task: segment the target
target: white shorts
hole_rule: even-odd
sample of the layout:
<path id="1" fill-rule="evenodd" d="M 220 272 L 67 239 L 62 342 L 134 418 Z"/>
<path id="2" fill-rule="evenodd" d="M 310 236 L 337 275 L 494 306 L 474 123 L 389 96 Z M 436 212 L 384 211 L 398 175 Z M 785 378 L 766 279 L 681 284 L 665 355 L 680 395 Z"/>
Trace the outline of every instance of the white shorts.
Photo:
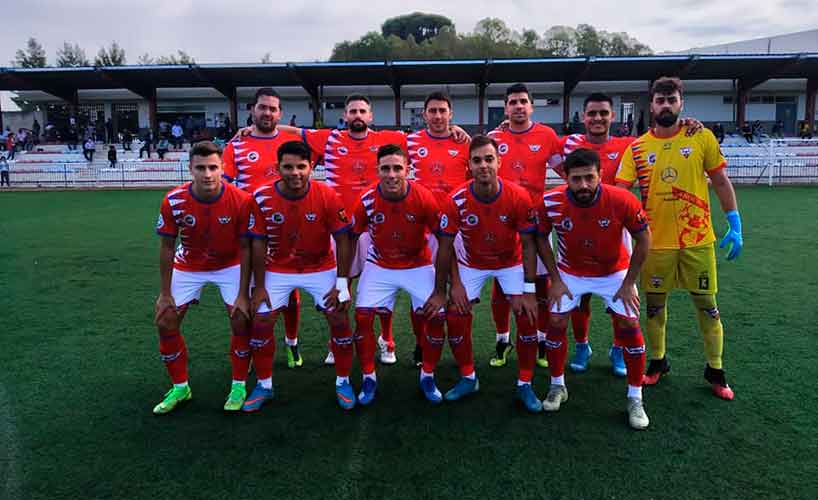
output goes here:
<path id="1" fill-rule="evenodd" d="M 290 293 L 295 289 L 301 288 L 312 296 L 317 308 L 325 310 L 324 295 L 336 287 L 337 268 L 325 271 L 308 273 L 277 273 L 266 271 L 265 276 L 265 285 L 272 308 L 268 308 L 266 304 L 261 304 L 258 313 L 267 313 L 273 310 L 278 310 L 288 305 Z"/>
<path id="2" fill-rule="evenodd" d="M 434 290 L 435 275 L 434 267 L 430 265 L 407 269 L 387 269 L 370 262 L 366 262 L 363 268 L 357 288 L 356 299 L 356 307 L 369 308 L 385 308 L 392 311 L 397 294 L 400 289 L 405 290 L 410 296 L 413 310 L 421 309 Z"/>
<path id="3" fill-rule="evenodd" d="M 190 303 L 199 301 L 202 289 L 207 283 L 212 283 L 218 287 L 224 303 L 232 306 L 239 293 L 240 283 L 240 264 L 213 271 L 189 271 L 173 270 L 171 281 L 171 293 L 178 308 Z"/>
<path id="4" fill-rule="evenodd" d="M 466 290 L 467 298 L 471 301 L 480 298 L 481 291 L 484 284 L 489 278 L 496 278 L 506 295 L 522 295 L 524 282 L 524 273 L 522 264 L 506 268 L 489 270 L 477 269 L 466 266 L 461 263 L 458 263 L 460 278 Z"/>
<path id="5" fill-rule="evenodd" d="M 560 271 L 560 276 L 572 295 L 573 299 L 563 296 L 558 304 L 554 304 L 551 310 L 555 313 L 566 313 L 571 311 L 579 305 L 582 295 L 587 294 L 593 294 L 602 298 L 608 308 L 616 314 L 627 317 L 634 317 L 627 313 L 621 300 L 613 301 L 613 297 L 621 286 L 627 271 L 623 270 L 607 276 L 599 277 L 581 277 Z"/>

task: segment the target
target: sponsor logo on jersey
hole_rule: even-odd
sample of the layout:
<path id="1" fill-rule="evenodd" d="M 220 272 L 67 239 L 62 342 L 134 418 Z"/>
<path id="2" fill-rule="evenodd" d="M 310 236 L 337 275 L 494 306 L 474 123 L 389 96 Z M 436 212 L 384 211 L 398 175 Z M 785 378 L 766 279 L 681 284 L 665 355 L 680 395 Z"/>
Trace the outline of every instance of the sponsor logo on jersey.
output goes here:
<path id="1" fill-rule="evenodd" d="M 410 213 L 406 213 L 405 216 L 407 221 L 411 223 L 417 222 L 416 221 L 416 216 Z"/>
<path id="2" fill-rule="evenodd" d="M 400 232 L 396 231 L 394 231 L 391 236 L 392 239 L 397 241 L 402 239 L 402 236 Z"/>
<path id="3" fill-rule="evenodd" d="M 229 216 L 221 216 L 219 217 L 218 218 L 218 222 L 223 225 L 226 224 L 230 223 L 231 219 L 231 217 Z"/>
<path id="4" fill-rule="evenodd" d="M 647 159 L 647 163 L 652 166 L 655 165 L 657 156 L 656 157 L 656 153 L 651 152 L 650 154 L 649 152 Z"/>
<path id="5" fill-rule="evenodd" d="M 678 176 L 678 172 L 672 167 L 668 167 L 661 172 L 661 177 L 662 181 L 666 183 L 671 184 L 677 180 Z"/>
<path id="6" fill-rule="evenodd" d="M 306 214 L 305 212 L 305 217 L 308 222 L 315 222 L 317 218 L 317 214 L 314 212 L 307 212 Z"/>
<path id="7" fill-rule="evenodd" d="M 377 213 L 373 214 L 371 219 L 373 223 L 378 224 L 382 224 L 385 220 L 385 215 L 381 212 L 375 212 Z"/>
<path id="8" fill-rule="evenodd" d="M 593 248 L 594 246 L 594 240 L 588 239 L 584 239 L 583 242 L 583 247 L 586 248 Z"/>
<path id="9" fill-rule="evenodd" d="M 352 168 L 353 172 L 357 173 L 355 174 L 359 174 L 361 173 L 365 170 L 365 166 L 363 162 L 357 160 L 353 163 Z"/>
<path id="10" fill-rule="evenodd" d="M 607 156 L 609 160 L 614 160 L 618 157 L 619 153 L 615 152 L 611 153 L 608 153 Z"/>
<path id="11" fill-rule="evenodd" d="M 156 228 L 158 229 L 164 226 L 164 220 L 162 214 L 160 213 L 157 220 L 156 224 Z"/>
<path id="12" fill-rule="evenodd" d="M 260 156 L 258 152 L 254 151 L 252 151 L 247 154 L 247 159 L 248 161 L 253 163 L 258 161 Z"/>
<path id="13" fill-rule="evenodd" d="M 664 143 L 663 146 L 663 150 L 664 150 L 668 151 L 672 149 L 672 143 Z"/>
<path id="14" fill-rule="evenodd" d="M 196 218 L 191 214 L 187 214 L 182 219 L 184 224 L 189 227 L 194 227 L 196 223 Z"/>
<path id="15" fill-rule="evenodd" d="M 515 161 L 512 166 L 512 169 L 516 171 L 523 171 L 525 170 L 525 166 L 524 165 L 521 161 L 517 160 L 519 161 Z"/>
<path id="16" fill-rule="evenodd" d="M 449 223 L 448 217 L 446 214 L 442 214 L 440 220 L 440 228 L 445 230 L 448 226 L 448 221 Z"/>
<path id="17" fill-rule="evenodd" d="M 541 145 L 537 144 L 530 144 L 529 147 L 531 151 L 536 153 L 537 152 L 541 149 Z"/>
<path id="18" fill-rule="evenodd" d="M 504 143 L 503 143 L 498 146 L 498 153 L 501 155 L 505 155 L 508 151 L 509 147 L 508 144 Z"/>
<path id="19" fill-rule="evenodd" d="M 484 240 L 487 242 L 495 242 L 496 240 L 496 236 L 495 234 L 491 232 L 487 232 L 486 234 L 485 232 Z"/>
<path id="20" fill-rule="evenodd" d="M 342 146 L 341 146 L 337 148 L 338 153 L 341 155 L 346 155 L 348 154 L 348 150 L 346 147 Z"/>
<path id="21" fill-rule="evenodd" d="M 573 228 L 573 224 L 572 220 L 568 217 L 566 217 L 566 218 L 562 220 L 560 224 L 563 230 L 567 231 L 571 231 Z"/>
<path id="22" fill-rule="evenodd" d="M 604 229 L 608 228 L 610 224 L 610 220 L 606 218 L 602 218 L 598 220 L 598 222 L 599 226 Z"/>
<path id="23" fill-rule="evenodd" d="M 682 147 L 684 148 L 680 148 L 680 152 L 686 159 L 690 156 L 692 152 L 692 148 L 690 147 Z"/>
<path id="24" fill-rule="evenodd" d="M 421 158 L 426 158 L 428 155 L 428 150 L 426 147 L 422 147 L 417 150 L 417 155 Z"/>
<path id="25" fill-rule="evenodd" d="M 650 279 L 651 286 L 655 287 L 653 288 L 658 288 L 662 285 L 663 279 L 662 277 L 656 275 L 652 275 Z"/>
<path id="26" fill-rule="evenodd" d="M 349 219 L 346 213 L 344 208 L 342 208 L 338 210 L 338 217 L 341 222 L 348 223 Z"/>
<path id="27" fill-rule="evenodd" d="M 283 224 L 285 220 L 284 214 L 280 212 L 276 212 L 272 214 L 271 219 L 273 223 L 278 224 Z"/>
<path id="28" fill-rule="evenodd" d="M 455 157 L 458 156 L 459 152 L 460 151 L 456 150 L 449 149 L 448 152 L 451 157 Z"/>
<path id="29" fill-rule="evenodd" d="M 433 174 L 437 175 L 441 175 L 443 172 L 445 168 L 443 164 L 439 162 L 435 162 L 431 167 L 430 170 Z"/>
<path id="30" fill-rule="evenodd" d="M 479 217 L 475 214 L 468 214 L 465 219 L 465 223 L 470 226 L 476 226 L 479 222 Z"/>

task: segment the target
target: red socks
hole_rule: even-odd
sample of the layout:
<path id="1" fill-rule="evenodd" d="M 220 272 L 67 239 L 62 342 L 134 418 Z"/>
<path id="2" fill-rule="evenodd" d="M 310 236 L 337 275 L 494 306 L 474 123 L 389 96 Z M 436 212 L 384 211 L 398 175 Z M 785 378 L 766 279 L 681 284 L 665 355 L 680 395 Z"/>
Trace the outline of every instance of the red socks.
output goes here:
<path id="1" fill-rule="evenodd" d="M 517 329 L 516 344 L 518 361 L 519 379 L 521 381 L 530 383 L 533 377 L 534 368 L 536 363 L 538 346 L 536 329 L 534 325 L 525 314 L 515 315 Z"/>
<path id="2" fill-rule="evenodd" d="M 450 346 L 459 368 L 462 377 L 474 373 L 474 362 L 472 346 L 472 315 L 470 312 L 463 315 L 450 311 L 446 315 L 446 321 L 448 328 L 448 337 Z"/>
<path id="3" fill-rule="evenodd" d="M 492 317 L 498 333 L 508 333 L 510 330 L 510 319 L 511 307 L 510 303 L 495 279 L 493 283 L 491 301 Z"/>
<path id="4" fill-rule="evenodd" d="M 160 330 L 159 335 L 159 348 L 161 358 L 165 365 L 173 384 L 180 384 L 188 382 L 187 351 L 185 341 L 179 330 Z"/>
<path id="5" fill-rule="evenodd" d="M 415 336 L 417 345 L 422 347 L 424 344 L 424 340 L 426 336 L 427 325 L 427 321 L 425 317 L 421 314 L 416 313 L 415 311 L 411 311 L 410 314 L 413 332 Z"/>
<path id="6" fill-rule="evenodd" d="M 644 340 L 641 328 L 638 324 L 633 327 L 620 327 L 615 320 L 615 335 L 619 345 L 623 346 L 625 366 L 626 364 L 628 385 L 638 387 L 642 386 L 642 380 L 645 368 L 645 349 Z"/>
<path id="7" fill-rule="evenodd" d="M 267 314 L 257 314 L 252 325 L 250 341 L 249 343 L 252 350 L 253 363 L 257 379 L 264 379 L 272 377 L 273 361 L 276 347 L 275 343 L 274 326 L 277 320 L 278 312 L 274 311 Z"/>
<path id="8" fill-rule="evenodd" d="M 564 375 L 564 367 L 567 354 L 567 346 L 566 342 L 567 336 L 567 327 L 558 328 L 550 325 L 547 332 L 546 343 L 547 354 L 550 376 L 557 377 Z"/>
<path id="9" fill-rule="evenodd" d="M 374 309 L 368 308 L 357 308 L 355 312 L 356 327 L 356 331 L 354 339 L 358 358 L 361 366 L 361 370 L 363 374 L 372 374 L 375 370 L 375 356 L 376 342 L 374 332 L 374 319 L 375 313 Z"/>
<path id="10" fill-rule="evenodd" d="M 289 296 L 289 301 L 287 306 L 283 312 L 285 332 L 286 339 L 292 340 L 297 340 L 300 317 L 300 293 L 298 289 L 294 289 Z"/>
<path id="11" fill-rule="evenodd" d="M 381 336 L 386 343 L 388 344 L 390 352 L 394 350 L 395 346 L 392 329 L 392 312 L 385 308 L 383 309 L 378 309 L 376 312 L 379 318 L 381 326 Z"/>
<path id="12" fill-rule="evenodd" d="M 330 339 L 330 347 L 334 355 L 336 376 L 341 377 L 348 377 L 350 373 L 353 359 L 353 337 L 348 319 L 345 315 L 340 317 L 332 314 L 325 314 L 329 325 L 331 338 Z"/>
<path id="13" fill-rule="evenodd" d="M 423 343 L 422 355 L 423 359 L 423 366 L 422 370 L 427 373 L 433 373 L 440 359 L 445 339 L 444 325 L 446 318 L 444 314 L 440 313 L 432 317 L 427 323 L 426 328 L 425 340 Z"/>

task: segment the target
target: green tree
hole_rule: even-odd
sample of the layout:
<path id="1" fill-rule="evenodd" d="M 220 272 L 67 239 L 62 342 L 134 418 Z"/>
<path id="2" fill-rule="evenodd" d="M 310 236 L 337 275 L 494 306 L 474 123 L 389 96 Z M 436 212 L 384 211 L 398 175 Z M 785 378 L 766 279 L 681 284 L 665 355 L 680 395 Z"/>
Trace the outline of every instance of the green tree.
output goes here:
<path id="1" fill-rule="evenodd" d="M 172 54 L 165 56 L 160 56 L 155 60 L 155 64 L 166 65 L 181 65 L 194 64 L 195 62 L 194 58 L 189 55 L 183 50 L 179 49 L 176 54 Z"/>
<path id="2" fill-rule="evenodd" d="M 27 68 L 38 68 L 45 67 L 47 64 L 45 51 L 41 44 L 34 37 L 30 37 L 27 42 L 25 49 L 18 49 L 16 52 L 14 61 L 12 61 L 12 65 L 16 67 Z"/>
<path id="3" fill-rule="evenodd" d="M 140 65 L 151 65 L 155 64 L 155 58 L 154 58 L 147 53 L 144 53 L 137 58 L 137 64 Z"/>
<path id="4" fill-rule="evenodd" d="M 454 24 L 449 18 L 439 15 L 417 12 L 409 14 L 395 17 L 388 19 L 382 24 L 381 30 L 381 34 L 386 40 L 391 34 L 406 41 L 411 35 L 417 44 L 421 44 L 427 40 L 438 36 L 442 29 L 446 27 L 454 28 Z"/>
<path id="5" fill-rule="evenodd" d="M 495 44 L 510 41 L 511 37 L 511 29 L 506 25 L 504 21 L 498 18 L 484 18 L 477 23 L 473 32 L 477 35 L 485 37 L 488 41 Z"/>
<path id="6" fill-rule="evenodd" d="M 99 50 L 94 62 L 94 66 L 120 66 L 126 64 L 126 57 L 125 50 L 119 46 L 117 42 L 113 41 L 109 47 L 101 47 Z"/>
<path id="7" fill-rule="evenodd" d="M 581 24 L 577 26 L 575 34 L 575 43 L 577 54 L 584 56 L 596 56 L 605 55 L 602 39 L 597 31 L 593 26 L 585 24 Z"/>
<path id="8" fill-rule="evenodd" d="M 85 51 L 77 44 L 71 44 L 65 41 L 62 48 L 58 49 L 56 63 L 58 67 L 78 67 L 91 66 L 90 62 L 86 56 Z"/>

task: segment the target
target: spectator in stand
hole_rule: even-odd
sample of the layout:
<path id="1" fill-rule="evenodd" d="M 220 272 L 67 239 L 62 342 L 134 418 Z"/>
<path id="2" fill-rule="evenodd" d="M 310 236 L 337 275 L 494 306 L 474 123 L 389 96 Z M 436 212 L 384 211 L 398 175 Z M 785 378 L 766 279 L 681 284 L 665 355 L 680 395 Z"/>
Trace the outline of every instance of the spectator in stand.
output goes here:
<path id="1" fill-rule="evenodd" d="M 164 156 L 169 150 L 170 146 L 169 141 L 166 135 L 162 135 L 159 141 L 158 141 L 156 150 L 159 158 L 159 160 L 164 160 Z"/>
<path id="2" fill-rule="evenodd" d="M 233 134 L 231 120 L 230 122 L 229 116 L 225 116 L 223 122 L 223 133 L 221 137 L 221 138 L 226 139 L 225 140 L 230 138 Z"/>
<path id="3" fill-rule="evenodd" d="M 297 115 L 293 114 L 290 119 L 289 124 L 291 126 L 297 126 L 296 120 L 296 116 Z"/>
<path id="4" fill-rule="evenodd" d="M 7 138 L 9 133 L 10 133 L 10 129 L 7 127 L 5 131 L 0 132 L 0 150 L 5 151 L 7 150 L 6 143 Z"/>
<path id="5" fill-rule="evenodd" d="M 115 147 L 112 143 L 109 147 L 107 156 L 108 158 L 110 168 L 116 168 L 117 162 L 117 152 Z"/>
<path id="6" fill-rule="evenodd" d="M 147 155 L 147 158 L 150 159 L 151 151 L 152 146 L 155 140 L 154 131 L 149 129 L 146 133 L 143 138 L 143 144 L 139 151 L 139 156 L 140 160 L 144 151 Z"/>
<path id="7" fill-rule="evenodd" d="M 805 139 L 811 139 L 812 137 L 812 131 L 809 123 L 805 121 L 802 121 L 800 126 L 799 133 L 800 138 Z"/>
<path id="8" fill-rule="evenodd" d="M 37 120 L 38 119 L 34 119 L 32 126 L 32 141 L 34 145 L 38 145 L 40 141 L 41 133 L 41 126 Z"/>
<path id="9" fill-rule="evenodd" d="M 718 141 L 720 145 L 723 141 L 725 136 L 725 132 L 723 127 L 721 123 L 719 122 L 713 126 L 712 131 Z"/>
<path id="10" fill-rule="evenodd" d="M 16 139 L 18 144 L 21 151 L 28 151 L 28 133 L 26 129 L 20 128 L 18 131 Z"/>
<path id="11" fill-rule="evenodd" d="M 753 134 L 752 129 L 749 123 L 748 122 L 744 122 L 741 127 L 741 133 L 747 142 L 748 143 L 753 143 Z"/>
<path id="12" fill-rule="evenodd" d="M 124 129 L 122 133 L 122 145 L 124 151 L 132 151 L 133 136 L 128 129 Z"/>
<path id="13" fill-rule="evenodd" d="M 6 186 L 10 188 L 9 171 L 9 166 L 5 156 L 0 156 L 0 188 L 5 181 Z"/>
<path id="14" fill-rule="evenodd" d="M 627 136 L 630 136 L 633 132 L 633 124 L 634 126 L 633 114 L 629 112 L 626 123 L 627 127 L 627 133 L 623 135 Z"/>
<path id="15" fill-rule="evenodd" d="M 646 129 L 645 127 L 644 112 L 640 112 L 640 117 L 637 123 L 637 132 L 635 136 L 640 137 L 645 133 Z"/>
<path id="16" fill-rule="evenodd" d="M 114 134 L 112 119 L 108 118 L 105 123 L 105 129 L 106 135 L 105 140 L 107 144 L 112 144 L 116 142 L 116 138 Z"/>
<path id="17" fill-rule="evenodd" d="M 762 136 L 764 134 L 764 130 L 763 126 L 759 120 L 755 120 L 752 125 L 752 133 L 757 142 L 761 142 Z"/>
<path id="18" fill-rule="evenodd" d="M 66 141 L 69 151 L 73 151 L 77 149 L 77 146 L 79 141 L 79 137 L 77 129 L 75 126 L 70 126 L 66 134 Z"/>
<path id="19" fill-rule="evenodd" d="M 346 128 L 346 123 L 343 118 L 339 118 L 338 124 L 337 127 L 340 130 L 342 130 Z"/>
<path id="20" fill-rule="evenodd" d="M 777 121 L 776 121 L 772 128 L 771 133 L 772 137 L 777 138 L 783 138 L 783 127 L 784 129 L 783 121 L 779 120 Z"/>
<path id="21" fill-rule="evenodd" d="M 173 126 L 171 130 L 171 134 L 173 139 L 173 145 L 175 149 L 182 149 L 184 138 L 184 131 L 180 122 L 177 121 Z"/>
<path id="22" fill-rule="evenodd" d="M 14 160 L 16 152 L 16 138 L 14 132 L 9 131 L 7 134 L 6 143 L 6 147 L 8 154 L 8 160 Z"/>
<path id="23" fill-rule="evenodd" d="M 93 162 L 93 159 L 96 147 L 96 143 L 93 137 L 89 136 L 83 145 L 83 154 L 88 162 Z"/>

